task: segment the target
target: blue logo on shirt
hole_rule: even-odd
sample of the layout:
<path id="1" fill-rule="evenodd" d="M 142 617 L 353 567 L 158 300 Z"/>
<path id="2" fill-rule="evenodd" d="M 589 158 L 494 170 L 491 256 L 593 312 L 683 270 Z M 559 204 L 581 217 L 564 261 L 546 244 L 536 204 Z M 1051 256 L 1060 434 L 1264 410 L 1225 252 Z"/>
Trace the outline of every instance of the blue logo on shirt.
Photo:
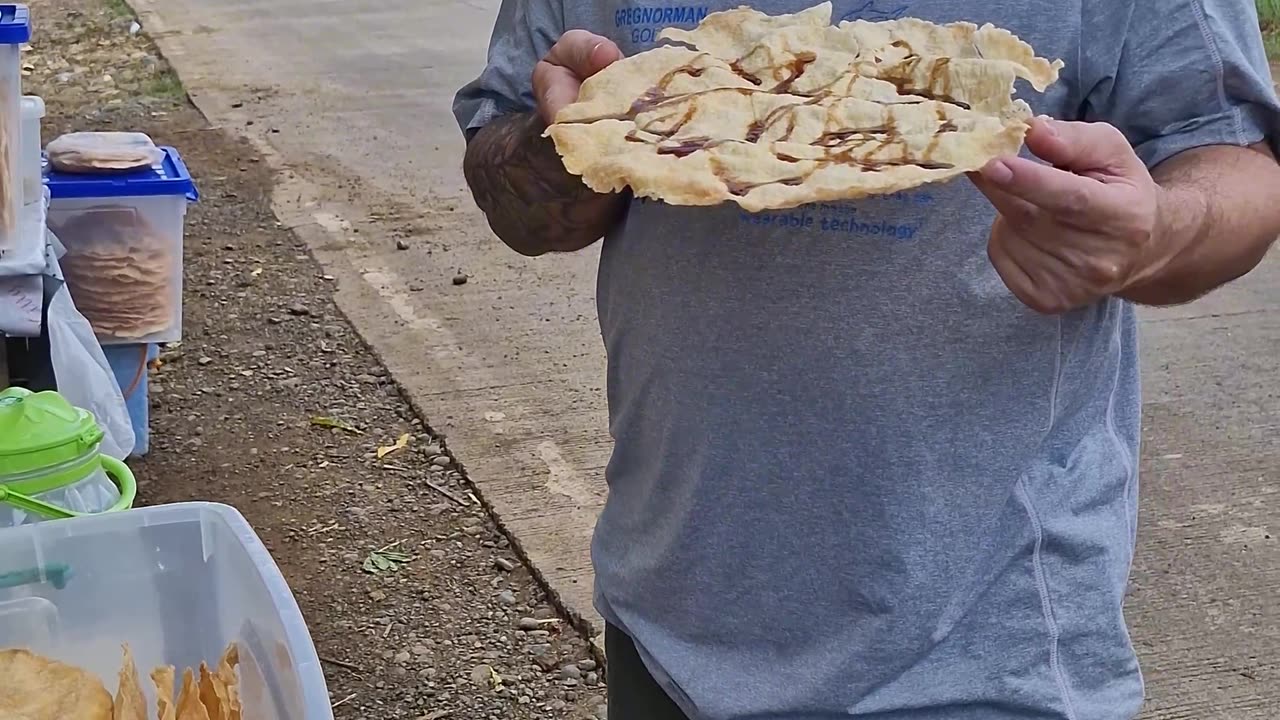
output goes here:
<path id="1" fill-rule="evenodd" d="M 905 4 L 896 3 L 891 0 L 887 0 L 883 4 L 876 0 L 866 0 L 841 17 L 840 21 L 851 21 L 860 19 L 871 21 L 880 21 L 901 19 L 906 13 L 908 8 Z"/>

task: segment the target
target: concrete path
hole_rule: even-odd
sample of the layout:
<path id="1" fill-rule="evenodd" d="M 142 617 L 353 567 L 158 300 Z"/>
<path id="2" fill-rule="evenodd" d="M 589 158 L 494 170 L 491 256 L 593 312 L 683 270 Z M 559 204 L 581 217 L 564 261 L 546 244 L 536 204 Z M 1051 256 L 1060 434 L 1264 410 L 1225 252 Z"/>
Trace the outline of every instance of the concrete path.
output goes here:
<path id="1" fill-rule="evenodd" d="M 461 142 L 447 108 L 453 91 L 479 69 L 496 5 L 495 0 L 322 0 L 135 0 L 144 21 L 210 120 L 257 140 L 281 170 L 281 184 L 273 200 L 281 219 L 304 235 L 340 284 L 339 302 L 434 427 L 441 428 L 498 515 L 566 605 L 590 620 L 588 537 L 603 495 L 601 470 L 609 451 L 602 400 L 603 359 L 593 311 L 595 253 L 528 261 L 505 250 L 490 235 L 464 192 L 459 163 Z M 1280 581 L 1280 261 L 1280 257 L 1246 281 L 1197 305 L 1147 314 L 1144 329 L 1147 411 L 1142 542 L 1129 613 L 1149 679 L 1149 717 L 1172 719 L 1273 719 L 1280 704 L 1280 607 L 1272 592 Z M 459 271 L 471 277 L 465 286 L 450 282 Z"/>

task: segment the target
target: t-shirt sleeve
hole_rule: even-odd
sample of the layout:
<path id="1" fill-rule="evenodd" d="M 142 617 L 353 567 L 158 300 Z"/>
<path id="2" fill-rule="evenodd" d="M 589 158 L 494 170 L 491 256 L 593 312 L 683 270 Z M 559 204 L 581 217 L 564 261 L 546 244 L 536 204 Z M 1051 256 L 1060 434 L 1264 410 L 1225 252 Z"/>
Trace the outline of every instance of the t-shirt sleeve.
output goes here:
<path id="1" fill-rule="evenodd" d="M 1085 120 L 1108 122 L 1120 128 L 1149 168 L 1183 151 L 1201 146 L 1222 144 L 1244 146 L 1266 140 L 1280 154 L 1280 112 L 1259 29 L 1254 0 L 1085 0 L 1079 61 L 1083 104 L 1081 114 Z"/>
<path id="2" fill-rule="evenodd" d="M 462 88 L 455 96 L 453 110 L 458 123 L 467 137 L 496 118 L 511 113 L 527 112 L 535 107 L 531 84 L 532 72 L 538 61 L 545 55 L 564 32 L 561 0 L 502 0 L 490 41 L 485 68 L 477 78 Z"/>

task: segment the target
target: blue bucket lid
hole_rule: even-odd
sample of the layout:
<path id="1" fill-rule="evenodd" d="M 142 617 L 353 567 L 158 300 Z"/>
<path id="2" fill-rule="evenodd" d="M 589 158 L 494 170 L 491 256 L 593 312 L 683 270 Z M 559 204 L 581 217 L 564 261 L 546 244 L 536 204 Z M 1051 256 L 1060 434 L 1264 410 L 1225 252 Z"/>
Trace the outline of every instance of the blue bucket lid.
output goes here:
<path id="1" fill-rule="evenodd" d="M 0 4 L 0 44 L 15 45 L 29 42 L 31 35 L 30 17 L 28 7 L 21 4 Z"/>
<path id="2" fill-rule="evenodd" d="M 89 174 L 48 171 L 45 179 L 52 200 L 63 199 L 115 198 L 147 196 L 184 196 L 188 200 L 194 202 L 198 200 L 199 194 L 191 177 L 176 148 L 164 146 L 160 148 L 164 153 L 164 159 L 149 168 L 122 173 L 104 174 Z"/>

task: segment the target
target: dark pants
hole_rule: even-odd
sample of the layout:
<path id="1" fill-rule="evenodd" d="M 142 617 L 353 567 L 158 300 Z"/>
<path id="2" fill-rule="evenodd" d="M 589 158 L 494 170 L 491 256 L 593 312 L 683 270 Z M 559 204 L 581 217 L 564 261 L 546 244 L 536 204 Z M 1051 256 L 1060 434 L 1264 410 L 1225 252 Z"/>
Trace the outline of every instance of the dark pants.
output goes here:
<path id="1" fill-rule="evenodd" d="M 686 716 L 655 681 L 644 665 L 632 641 L 625 633 L 611 625 L 606 625 L 605 634 L 606 657 L 608 662 L 607 671 L 608 713 L 609 720 L 689 720 Z"/>

